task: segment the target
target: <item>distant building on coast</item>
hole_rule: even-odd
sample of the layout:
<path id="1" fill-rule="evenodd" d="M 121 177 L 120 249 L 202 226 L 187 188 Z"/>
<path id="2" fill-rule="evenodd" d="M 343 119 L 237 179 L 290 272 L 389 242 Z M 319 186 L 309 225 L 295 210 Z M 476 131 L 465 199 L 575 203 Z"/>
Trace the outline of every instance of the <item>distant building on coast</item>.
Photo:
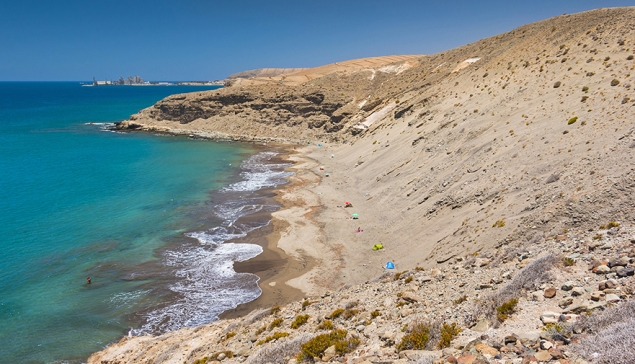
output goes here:
<path id="1" fill-rule="evenodd" d="M 140 85 L 149 84 L 149 82 L 145 82 L 141 77 L 135 75 L 134 77 L 129 76 L 125 79 L 122 77 L 115 81 L 105 80 L 97 80 L 93 77 L 93 86 L 116 85 Z"/>
<path id="2" fill-rule="evenodd" d="M 96 80 L 93 76 L 93 80 L 92 84 L 81 84 L 84 86 L 93 86 L 124 85 L 129 86 L 131 85 L 136 86 L 140 85 L 145 86 L 173 86 L 177 85 L 182 86 L 213 86 L 217 85 L 221 86 L 225 84 L 225 80 L 201 81 L 177 81 L 173 82 L 163 81 L 144 81 L 140 76 L 130 76 L 125 79 L 122 77 L 115 81 L 107 80 Z"/>

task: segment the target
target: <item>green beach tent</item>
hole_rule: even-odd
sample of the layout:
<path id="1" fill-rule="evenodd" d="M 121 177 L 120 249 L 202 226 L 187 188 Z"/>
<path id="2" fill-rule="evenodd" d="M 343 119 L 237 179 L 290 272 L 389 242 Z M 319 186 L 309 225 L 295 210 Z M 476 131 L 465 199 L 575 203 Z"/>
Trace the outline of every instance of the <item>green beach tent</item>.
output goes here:
<path id="1" fill-rule="evenodd" d="M 383 244 L 379 243 L 377 244 L 375 244 L 372 249 L 373 251 L 377 251 L 383 249 Z"/>

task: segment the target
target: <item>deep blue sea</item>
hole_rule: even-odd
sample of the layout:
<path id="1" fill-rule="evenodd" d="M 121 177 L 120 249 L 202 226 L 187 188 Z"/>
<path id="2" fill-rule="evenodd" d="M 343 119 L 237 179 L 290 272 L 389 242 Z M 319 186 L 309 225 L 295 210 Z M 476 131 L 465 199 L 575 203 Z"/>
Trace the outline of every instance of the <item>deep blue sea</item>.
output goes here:
<path id="1" fill-rule="evenodd" d="M 201 87 L 82 87 L 77 83 L 0 83 L 0 363 L 45 363 L 65 360 L 82 361 L 91 353 L 127 334 L 155 333 L 213 321 L 223 311 L 258 297 L 257 277 L 251 274 L 238 274 L 233 271 L 233 261 L 245 260 L 259 254 L 263 249 L 257 245 L 228 242 L 268 223 L 254 218 L 242 223 L 239 218 L 262 211 L 274 211 L 278 206 L 263 201 L 256 191 L 284 183 L 286 164 L 275 161 L 275 153 L 250 144 L 206 141 L 138 133 L 117 133 L 104 130 L 105 123 L 119 121 L 171 94 L 210 89 Z"/>

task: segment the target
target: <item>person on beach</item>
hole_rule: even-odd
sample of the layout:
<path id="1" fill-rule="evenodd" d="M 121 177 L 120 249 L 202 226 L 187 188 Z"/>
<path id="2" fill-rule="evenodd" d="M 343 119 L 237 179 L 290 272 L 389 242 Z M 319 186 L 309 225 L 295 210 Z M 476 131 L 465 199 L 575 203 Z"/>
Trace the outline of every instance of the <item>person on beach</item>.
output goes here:
<path id="1" fill-rule="evenodd" d="M 362 232 L 361 227 L 358 227 L 356 231 L 358 233 Z"/>
<path id="2" fill-rule="evenodd" d="M 86 280 L 87 285 L 88 284 L 91 284 L 91 279 L 89 276 Z"/>

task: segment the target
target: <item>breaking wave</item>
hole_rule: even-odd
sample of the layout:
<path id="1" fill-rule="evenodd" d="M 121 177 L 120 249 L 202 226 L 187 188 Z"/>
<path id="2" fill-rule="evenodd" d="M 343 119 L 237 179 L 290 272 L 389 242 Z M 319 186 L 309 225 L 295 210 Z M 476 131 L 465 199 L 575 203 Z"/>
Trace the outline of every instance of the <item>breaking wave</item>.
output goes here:
<path id="1" fill-rule="evenodd" d="M 262 211 L 271 212 L 277 210 L 278 205 L 266 204 L 256 191 L 277 186 L 287 182 L 286 178 L 294 174 L 283 170 L 292 165 L 288 163 L 276 163 L 271 160 L 278 154 L 274 152 L 261 152 L 245 160 L 241 166 L 241 181 L 232 184 L 218 192 L 221 202 L 213 206 L 213 213 L 222 223 L 203 231 L 188 232 L 184 235 L 192 240 L 180 247 L 164 253 L 164 264 L 175 272 L 177 281 L 167 287 L 178 298 L 169 305 L 152 310 L 143 314 L 145 323 L 140 328 L 131 330 L 132 335 L 154 334 L 178 329 L 182 327 L 200 325 L 217 320 L 220 314 L 259 297 L 262 291 L 258 285 L 259 277 L 250 273 L 238 273 L 233 270 L 234 263 L 251 259 L 262 253 L 263 249 L 259 245 L 229 242 L 231 240 L 244 237 L 250 232 L 269 224 L 269 221 L 259 221 L 255 219 L 240 219 Z"/>

